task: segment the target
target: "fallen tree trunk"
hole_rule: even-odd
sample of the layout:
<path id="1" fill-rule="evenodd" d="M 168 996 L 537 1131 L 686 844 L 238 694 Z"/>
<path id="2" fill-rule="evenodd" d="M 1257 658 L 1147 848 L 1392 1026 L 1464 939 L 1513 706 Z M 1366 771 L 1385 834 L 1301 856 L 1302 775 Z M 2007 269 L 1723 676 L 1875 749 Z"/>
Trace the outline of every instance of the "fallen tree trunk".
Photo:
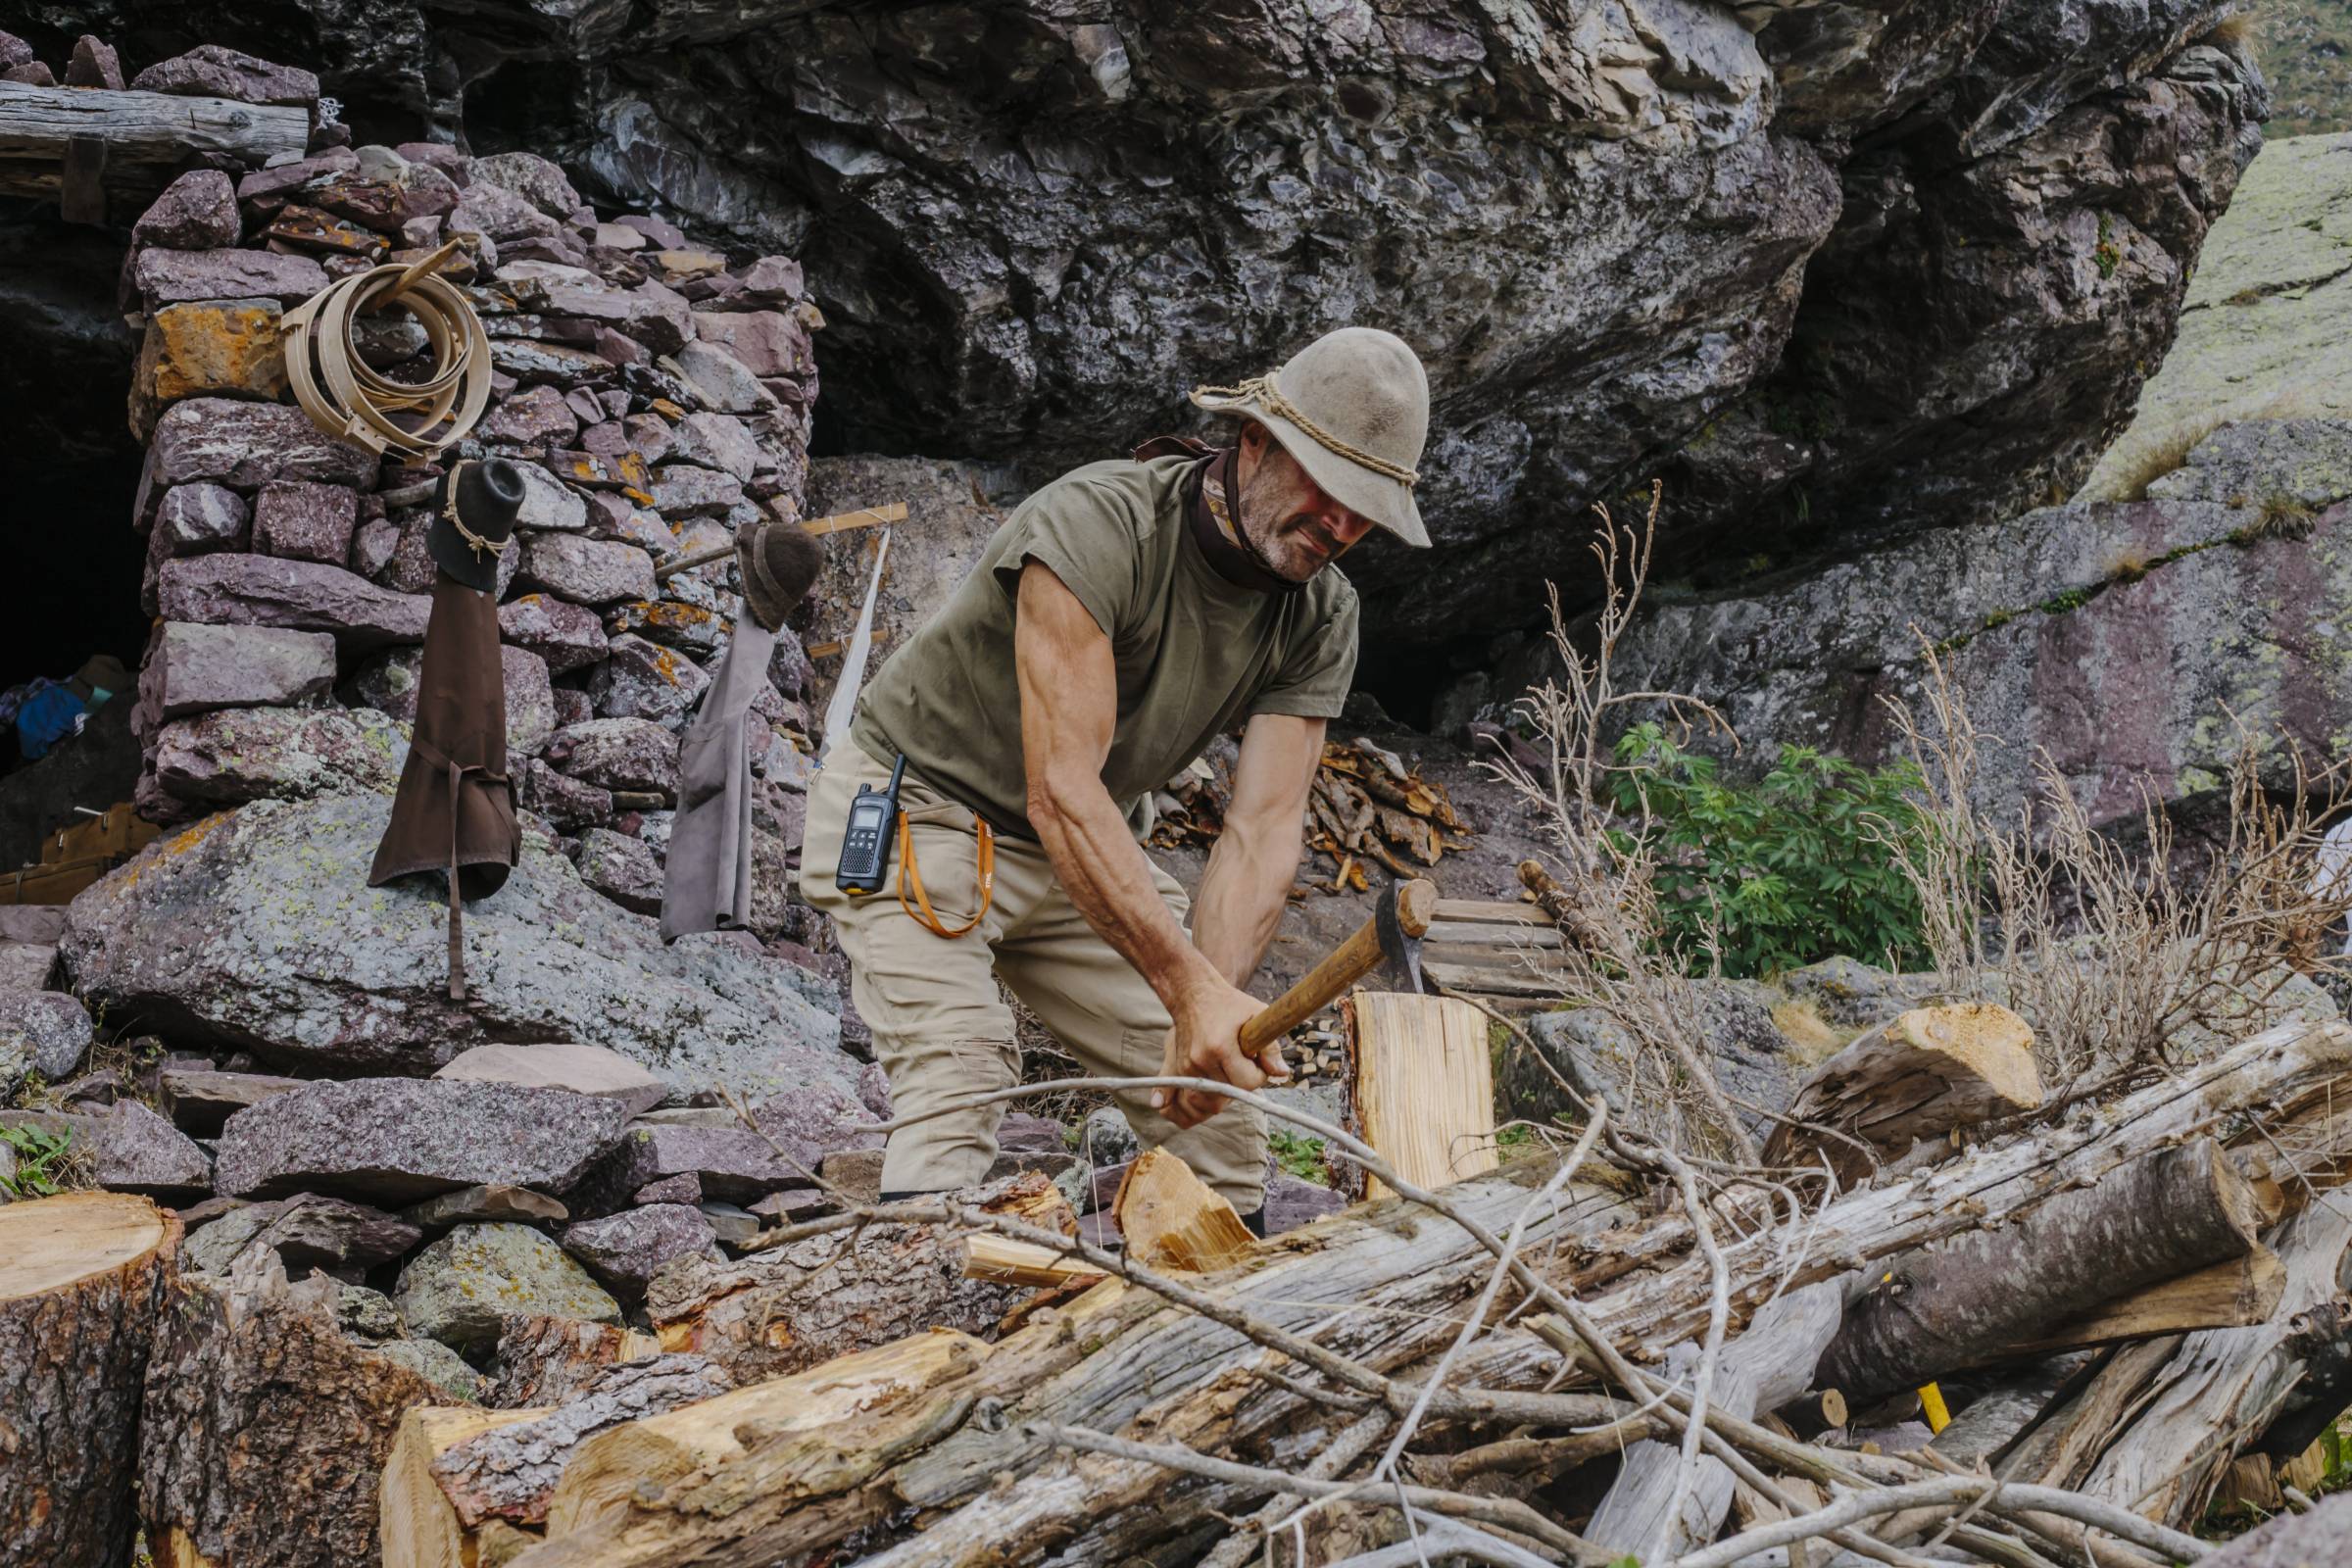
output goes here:
<path id="1" fill-rule="evenodd" d="M 1892 1260 L 1855 1303 L 1822 1360 L 1818 1380 L 1864 1403 L 1981 1363 L 2044 1327 L 2082 1317 L 2120 1295 L 2248 1252 L 2255 1246 L 2256 1200 L 2250 1187 L 2211 1139 L 2137 1159 L 2088 1188 L 2052 1197 L 2001 1228 L 1975 1231 Z"/>
<path id="2" fill-rule="evenodd" d="M 126 203 L 144 204 L 200 155 L 219 155 L 257 170 L 280 154 L 300 157 L 308 143 L 310 115 L 304 108 L 261 106 L 223 99 L 138 91 L 38 86 L 0 81 L 0 194 L 59 200 L 70 151 L 80 147 L 103 151 L 96 177 L 107 192 Z M 126 221 L 137 210 L 127 207 L 116 215 Z"/>
<path id="3" fill-rule="evenodd" d="M 409 1368 L 344 1338 L 330 1306 L 336 1283 L 322 1275 L 289 1286 L 274 1254 L 258 1248 L 244 1254 L 224 1284 L 189 1279 L 157 1336 L 147 1372 L 140 1425 L 139 1499 L 157 1562 L 221 1568 L 340 1568 L 375 1560 L 379 1479 L 404 1413 L 417 1406 L 446 1401 L 447 1396 Z"/>
<path id="4" fill-rule="evenodd" d="M 808 1557 L 855 1533 L 920 1522 L 919 1534 L 864 1536 L 870 1568 L 999 1568 L 1025 1563 L 1112 1564 L 1218 1526 L 1275 1490 L 1264 1477 L 1176 1475 L 1154 1458 L 1075 1451 L 1057 1431 L 1123 1435 L 1294 1473 L 1354 1419 L 1361 1405 L 1328 1402 L 1298 1387 L 1301 1364 L 1251 1343 L 1237 1327 L 1109 1280 L 1066 1307 L 1038 1312 L 975 1366 L 885 1410 L 773 1437 L 739 1428 L 743 1453 L 630 1494 L 627 1515 L 600 1530 L 557 1534 L 518 1561 L 529 1568 L 654 1568 Z M 2285 1123 L 2314 1105 L 2346 1103 L 2352 1029 L 2330 1025 L 2276 1031 L 2116 1102 L 2102 1115 L 2018 1135 L 1792 1222 L 1761 1216 L 1723 1237 L 1736 1319 L 1778 1291 L 1799 1289 L 2098 1183 L 2154 1148 Z M 1394 1373 L 1425 1364 L 1458 1334 L 1460 1313 L 1494 1269 L 1493 1256 L 1457 1224 L 1414 1204 L 1391 1200 L 1348 1212 L 1294 1241 L 1278 1241 L 1215 1282 L 1214 1300 L 1369 1368 Z M 1527 1185 L 1544 1177 L 1533 1161 L 1447 1191 L 1447 1200 L 1494 1235 L 1529 1209 L 1521 1256 L 1578 1291 L 1593 1275 L 1618 1282 L 1586 1307 L 1598 1330 L 1652 1363 L 1697 1332 L 1709 1309 L 1709 1261 L 1673 1252 L 1680 1216 L 1628 1226 L 1631 1211 L 1593 1188 L 1530 1207 Z M 1491 1391 L 1538 1388 L 1563 1371 L 1562 1355 L 1532 1333 L 1500 1332 L 1475 1344 L 1451 1371 L 1451 1386 Z M 1626 1278 L 1627 1255 L 1654 1262 L 1656 1272 Z M 1615 1405 L 1593 1399 L 1581 1423 Z"/>
<path id="5" fill-rule="evenodd" d="M 133 1497 L 139 1406 L 150 1340 L 172 1284 L 181 1228 L 176 1218 L 144 1198 L 106 1193 L 79 1193 L 0 1206 L 0 1562 L 72 1564 L 110 1568 L 129 1564 L 137 1520 Z"/>
<path id="6" fill-rule="evenodd" d="M 1918 1141 L 2037 1107 L 2043 1100 L 2029 1028 L 2014 1012 L 1992 1004 L 1968 1003 L 1913 1008 L 1858 1038 L 1822 1063 L 1805 1079 L 1766 1145 L 1762 1155 L 1769 1165 L 1808 1165 L 1825 1156 L 1841 1181 L 1855 1182 L 1884 1160 L 1904 1153 Z"/>
<path id="7" fill-rule="evenodd" d="M 2213 1330 L 2187 1335 L 2157 1378 L 2158 1391 L 2127 1430 L 2118 1433 L 2081 1485 L 2082 1491 L 2178 1525 L 2195 1520 L 2230 1461 L 2252 1443 L 2301 1376 L 2317 1347 L 2297 1335 L 2297 1318 L 2331 1301 L 2352 1231 L 2351 1205 L 2320 1201 L 2283 1223 L 2272 1245 L 2289 1271 L 2285 1295 L 2273 1321 L 2254 1327 Z"/>
<path id="8" fill-rule="evenodd" d="M 2002 1348 L 2000 1358 L 2096 1347 L 2210 1328 L 2253 1326 L 2269 1320 L 2280 1302 L 2287 1279 L 2284 1266 L 2271 1250 L 2258 1246 L 2243 1256 L 2182 1274 L 2111 1300 L 2088 1314 Z"/>

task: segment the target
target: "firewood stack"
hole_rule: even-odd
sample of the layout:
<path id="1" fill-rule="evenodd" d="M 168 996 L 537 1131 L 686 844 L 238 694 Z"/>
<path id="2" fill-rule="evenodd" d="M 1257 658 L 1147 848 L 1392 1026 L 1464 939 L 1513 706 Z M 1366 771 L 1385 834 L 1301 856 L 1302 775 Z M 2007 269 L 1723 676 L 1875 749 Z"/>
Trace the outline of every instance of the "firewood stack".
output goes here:
<path id="1" fill-rule="evenodd" d="M 1446 850 L 1465 848 L 1470 828 L 1457 814 L 1444 784 L 1426 778 L 1396 753 L 1360 736 L 1350 742 L 1327 744 L 1310 795 L 1306 846 L 1329 860 L 1333 873 L 1321 885 L 1326 892 L 1371 892 L 1366 866 L 1385 867 L 1399 878 L 1420 875 L 1422 868 L 1438 864 Z M 1219 832 L 1231 794 L 1230 768 L 1203 759 L 1158 793 L 1153 843 L 1164 848 L 1211 845 Z"/>

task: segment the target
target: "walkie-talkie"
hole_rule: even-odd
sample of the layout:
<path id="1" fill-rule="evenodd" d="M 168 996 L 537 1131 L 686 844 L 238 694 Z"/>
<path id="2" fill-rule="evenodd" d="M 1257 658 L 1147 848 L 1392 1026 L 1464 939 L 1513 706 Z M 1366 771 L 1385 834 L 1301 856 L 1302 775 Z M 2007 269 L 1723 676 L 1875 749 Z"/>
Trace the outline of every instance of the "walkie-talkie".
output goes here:
<path id="1" fill-rule="evenodd" d="M 897 818 L 900 786 L 906 762 L 903 753 L 897 757 L 888 784 L 880 791 L 861 784 L 848 811 L 845 838 L 836 875 L 836 887 L 848 895 L 878 892 L 883 886 L 892 830 Z"/>

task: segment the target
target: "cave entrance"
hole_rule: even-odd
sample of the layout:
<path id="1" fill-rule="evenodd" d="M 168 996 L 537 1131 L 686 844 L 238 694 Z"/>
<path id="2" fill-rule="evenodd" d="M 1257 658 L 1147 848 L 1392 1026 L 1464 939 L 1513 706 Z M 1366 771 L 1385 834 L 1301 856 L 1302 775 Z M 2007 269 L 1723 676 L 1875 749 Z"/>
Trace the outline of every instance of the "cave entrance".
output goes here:
<path id="1" fill-rule="evenodd" d="M 63 223 L 51 203 L 0 201 L 0 541 L 5 541 L 13 601 L 0 618 L 0 693 L 41 677 L 64 682 L 95 656 L 112 656 L 135 678 L 149 633 L 139 601 L 145 547 L 129 521 L 144 454 L 127 429 L 125 408 L 136 344 L 117 306 L 116 291 L 126 244 L 122 232 Z M 0 872 L 37 860 L 42 838 L 87 809 L 100 810 L 130 797 L 140 760 L 127 721 L 135 691 L 123 691 L 89 716 L 82 731 L 34 763 L 21 758 L 12 721 L 0 749 Z"/>

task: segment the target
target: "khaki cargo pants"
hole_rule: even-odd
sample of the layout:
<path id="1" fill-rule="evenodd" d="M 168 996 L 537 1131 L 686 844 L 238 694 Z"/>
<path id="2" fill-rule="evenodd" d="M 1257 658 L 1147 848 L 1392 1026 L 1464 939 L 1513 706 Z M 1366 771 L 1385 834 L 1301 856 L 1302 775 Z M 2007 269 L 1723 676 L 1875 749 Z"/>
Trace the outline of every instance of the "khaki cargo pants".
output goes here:
<path id="1" fill-rule="evenodd" d="M 849 805 L 861 783 L 882 787 L 889 771 L 845 739 L 810 790 L 802 855 L 801 890 L 808 903 L 831 916 L 853 967 L 853 998 L 887 1075 L 895 1113 L 902 1116 L 1016 1084 L 1021 1066 L 1011 1012 L 998 992 L 998 978 L 1029 1007 L 1090 1075 L 1128 1077 L 1161 1073 L 1169 1014 L 1143 977 L 1098 935 L 1065 895 L 1041 845 L 998 834 L 993 902 L 976 928 L 960 938 L 943 939 L 907 913 L 897 899 L 899 864 L 894 827 L 888 880 L 880 892 L 852 898 L 834 885 Z M 1168 1148 L 1246 1215 L 1262 1206 L 1266 1136 L 1260 1113 L 1239 1104 L 1182 1132 L 1148 1104 L 1149 1090 L 1119 1095 L 1121 1108 L 1144 1146 Z M 919 781 L 909 771 L 900 789 L 922 884 L 939 924 L 952 931 L 971 919 L 978 905 L 977 818 Z M 938 1190 L 979 1182 L 998 1155 L 997 1129 L 1006 1105 L 1001 1102 L 938 1117 L 890 1136 L 881 1182 L 883 1192 Z M 1181 885 L 1155 867 L 1155 887 L 1181 922 L 1190 908 Z"/>

